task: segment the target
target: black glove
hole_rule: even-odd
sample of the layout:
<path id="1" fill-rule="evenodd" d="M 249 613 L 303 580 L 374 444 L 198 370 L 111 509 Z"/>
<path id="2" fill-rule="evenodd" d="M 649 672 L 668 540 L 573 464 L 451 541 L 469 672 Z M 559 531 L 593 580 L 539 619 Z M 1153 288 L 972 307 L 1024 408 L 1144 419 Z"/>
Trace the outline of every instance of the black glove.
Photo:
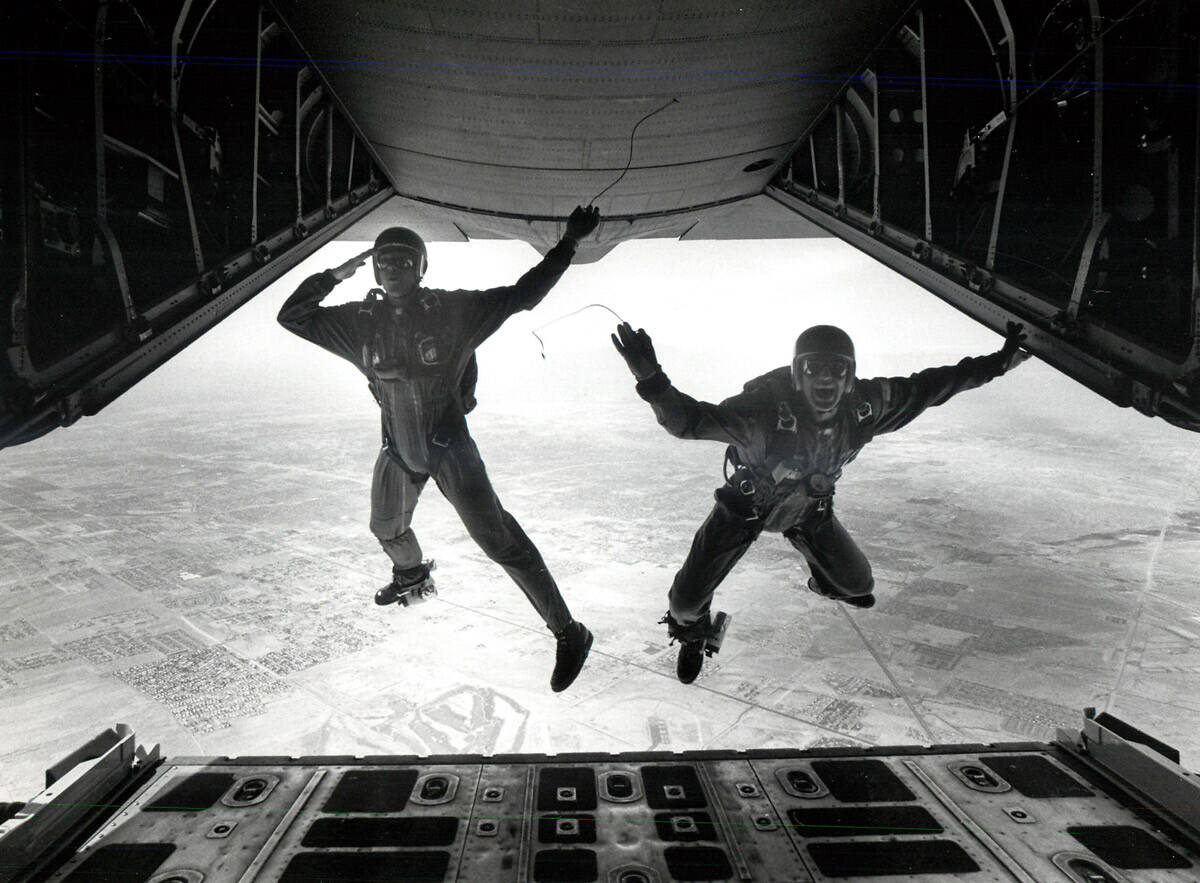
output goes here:
<path id="1" fill-rule="evenodd" d="M 577 206 L 568 218 L 563 238 L 573 239 L 577 242 L 587 236 L 595 230 L 599 222 L 599 209 L 593 206 L 585 207 Z"/>
<path id="2" fill-rule="evenodd" d="M 1031 354 L 1021 348 L 1027 337 L 1022 324 L 1009 321 L 1006 326 L 1006 342 L 1000 351 L 1004 371 L 1008 371 L 1027 360 Z"/>
<path id="3" fill-rule="evenodd" d="M 614 345 L 627 364 L 636 379 L 640 382 L 660 373 L 661 368 L 657 361 L 652 341 L 643 328 L 635 332 L 628 323 L 622 323 L 617 328 L 617 333 L 612 335 Z"/>

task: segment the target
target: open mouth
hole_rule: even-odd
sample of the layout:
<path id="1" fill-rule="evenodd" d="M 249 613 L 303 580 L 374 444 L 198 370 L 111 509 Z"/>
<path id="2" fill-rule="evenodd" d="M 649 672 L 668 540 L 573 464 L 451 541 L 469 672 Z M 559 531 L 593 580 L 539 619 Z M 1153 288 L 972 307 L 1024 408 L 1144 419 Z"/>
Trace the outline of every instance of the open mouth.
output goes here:
<path id="1" fill-rule="evenodd" d="M 836 387 L 812 387 L 811 396 L 814 404 L 820 407 L 831 407 L 836 401 L 838 391 Z"/>

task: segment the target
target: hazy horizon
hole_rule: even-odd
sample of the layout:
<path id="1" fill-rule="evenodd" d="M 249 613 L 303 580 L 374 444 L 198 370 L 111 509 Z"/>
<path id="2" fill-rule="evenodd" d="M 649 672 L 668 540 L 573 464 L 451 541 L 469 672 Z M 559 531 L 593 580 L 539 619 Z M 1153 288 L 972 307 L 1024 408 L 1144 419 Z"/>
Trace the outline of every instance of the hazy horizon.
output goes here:
<path id="1" fill-rule="evenodd" d="M 795 335 L 811 324 L 838 324 L 855 339 L 859 377 L 900 375 L 998 349 L 1004 340 L 929 293 L 837 239 L 697 242 L 634 241 L 622 244 L 598 263 L 572 266 L 537 309 L 517 314 L 480 347 L 479 406 L 538 406 L 581 398 L 620 401 L 635 398 L 632 379 L 608 339 L 617 322 L 609 310 L 650 333 L 664 369 L 680 389 L 700 399 L 717 401 L 740 390 L 744 381 L 789 361 Z M 357 403 L 369 411 L 375 407 L 355 366 L 284 331 L 274 319 L 280 305 L 304 278 L 358 254 L 371 243 L 336 241 L 319 250 L 109 406 L 123 410 L 168 403 L 295 402 L 310 406 Z M 1122 426 L 1156 426 L 1177 433 L 1165 423 L 1116 406 L 1036 360 L 974 394 L 1038 413 L 1038 419 L 1065 418 L 1111 421 Z M 423 282 L 427 287 L 479 289 L 510 283 L 540 259 L 529 245 L 508 240 L 429 244 L 430 269 Z M 374 285 L 369 264 L 333 291 L 326 305 L 359 299 Z"/>

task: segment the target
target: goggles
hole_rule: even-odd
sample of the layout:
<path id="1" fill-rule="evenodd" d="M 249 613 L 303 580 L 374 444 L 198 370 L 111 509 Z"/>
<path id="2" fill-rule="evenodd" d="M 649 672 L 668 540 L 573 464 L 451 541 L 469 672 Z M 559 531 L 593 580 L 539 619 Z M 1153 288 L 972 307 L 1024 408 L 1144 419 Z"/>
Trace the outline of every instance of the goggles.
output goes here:
<path id="1" fill-rule="evenodd" d="M 836 379 L 840 380 L 845 378 L 850 373 L 851 365 L 850 361 L 840 356 L 816 355 L 798 356 L 794 363 L 805 376 L 816 377 L 827 371 Z"/>
<path id="2" fill-rule="evenodd" d="M 401 248 L 393 248 L 375 256 L 375 262 L 378 269 L 385 272 L 417 268 L 420 256 L 414 252 Z"/>

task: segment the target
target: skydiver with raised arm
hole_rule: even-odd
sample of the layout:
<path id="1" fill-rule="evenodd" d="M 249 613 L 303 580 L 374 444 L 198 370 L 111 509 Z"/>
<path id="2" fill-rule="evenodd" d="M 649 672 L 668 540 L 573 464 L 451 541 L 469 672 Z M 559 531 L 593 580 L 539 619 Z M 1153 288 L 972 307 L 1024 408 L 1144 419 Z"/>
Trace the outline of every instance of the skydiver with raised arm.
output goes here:
<path id="1" fill-rule="evenodd" d="M 419 285 L 427 269 L 426 245 L 415 231 L 397 226 L 382 231 L 371 248 L 339 266 L 307 278 L 283 306 L 277 318 L 286 329 L 352 362 L 368 379 L 368 386 L 381 408 L 383 442 L 372 475 L 370 528 L 392 562 L 392 580 L 375 594 L 376 604 L 409 603 L 433 588 L 430 572 L 410 523 L 420 494 L 430 477 L 457 512 L 473 541 L 516 582 L 557 639 L 556 661 L 550 689 L 564 691 L 581 671 L 594 637 L 584 625 L 574 620 L 540 553 L 495 494 L 464 416 L 475 406 L 476 348 L 516 312 L 534 308 L 549 292 L 570 264 L 579 242 L 599 224 L 599 209 L 579 206 L 569 215 L 561 241 L 513 285 L 478 291 L 428 289 Z M 371 259 L 378 288 L 362 300 L 328 307 L 319 304 L 337 285 L 350 277 Z"/>
<path id="2" fill-rule="evenodd" d="M 780 532 L 804 555 L 811 573 L 807 588 L 821 595 L 862 609 L 874 606 L 874 581 L 868 560 L 836 517 L 833 510 L 834 488 L 844 468 L 873 437 L 900 429 L 930 407 L 942 404 L 959 392 L 981 386 L 1020 364 L 1030 355 L 1020 348 L 1024 338 L 1021 326 L 1010 322 L 1004 347 L 990 355 L 962 359 L 957 365 L 925 369 L 908 377 L 856 379 L 855 352 L 850 336 L 836 326 L 818 325 L 805 330 L 796 341 L 791 365 L 780 367 L 747 382 L 741 393 L 716 404 L 698 401 L 675 388 L 658 363 L 649 334 L 622 323 L 612 341 L 637 380 L 637 393 L 650 404 L 660 425 L 676 437 L 726 442 L 726 483 L 715 492 L 716 504 L 697 532 L 689 552 L 670 589 L 666 622 L 672 642 L 678 639 L 677 677 L 685 684 L 696 680 L 706 656 L 718 651 L 729 619 L 724 614 L 710 615 L 710 605 L 716 588 L 762 531 Z"/>

